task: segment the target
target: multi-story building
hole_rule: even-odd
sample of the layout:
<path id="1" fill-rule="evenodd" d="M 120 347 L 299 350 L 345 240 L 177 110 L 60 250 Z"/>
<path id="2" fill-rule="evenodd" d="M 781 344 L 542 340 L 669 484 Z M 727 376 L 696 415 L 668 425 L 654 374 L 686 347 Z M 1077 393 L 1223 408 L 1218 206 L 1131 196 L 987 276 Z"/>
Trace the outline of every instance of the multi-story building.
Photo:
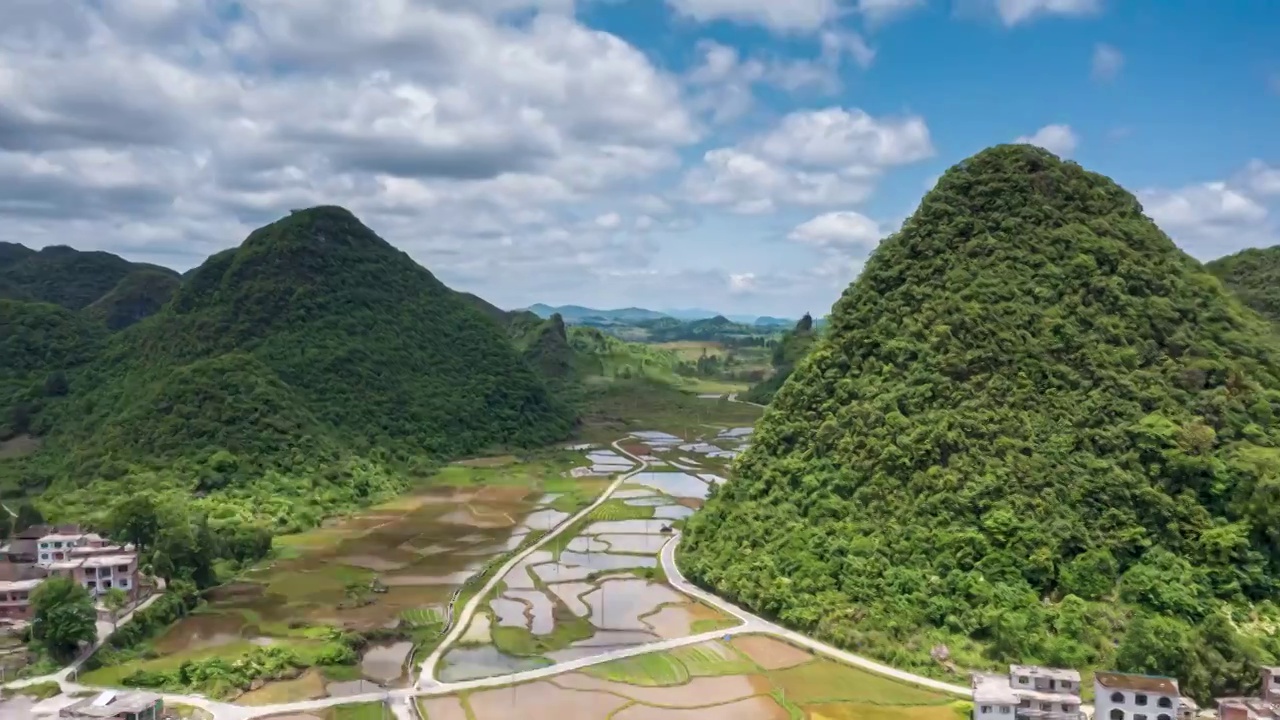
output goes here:
<path id="1" fill-rule="evenodd" d="M 1029 666 L 1011 665 L 1008 675 L 976 673 L 971 677 L 974 691 L 974 720 L 1084 720 L 1080 710 L 1080 674 L 1074 670 Z"/>
<path id="2" fill-rule="evenodd" d="M 1260 694 L 1256 697 L 1230 697 L 1217 699 L 1217 720 L 1280 720 L 1280 667 L 1263 667 L 1262 672 Z"/>
<path id="3" fill-rule="evenodd" d="M 1095 720 L 1178 720 L 1181 707 L 1181 699 L 1177 680 L 1167 677 L 1108 672 L 1097 672 L 1094 677 L 1095 707 Z"/>
<path id="4" fill-rule="evenodd" d="M 38 556 L 36 563 L 43 566 L 48 566 L 71 558 L 73 551 L 79 548 L 102 548 L 109 545 L 105 539 L 95 533 L 83 533 L 79 532 L 69 533 L 58 532 L 46 535 L 38 539 Z"/>

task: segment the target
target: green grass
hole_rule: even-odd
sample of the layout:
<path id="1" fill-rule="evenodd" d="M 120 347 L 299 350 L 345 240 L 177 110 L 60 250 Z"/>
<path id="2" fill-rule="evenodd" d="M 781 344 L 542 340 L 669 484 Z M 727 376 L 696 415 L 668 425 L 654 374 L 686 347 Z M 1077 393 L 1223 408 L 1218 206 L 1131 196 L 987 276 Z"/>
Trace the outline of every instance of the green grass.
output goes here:
<path id="1" fill-rule="evenodd" d="M 409 625 L 414 626 L 442 625 L 444 621 L 444 617 L 438 608 L 429 607 L 427 608 L 416 608 L 404 611 L 400 615 L 401 621 Z"/>
<path id="2" fill-rule="evenodd" d="M 327 682 L 345 682 L 363 679 L 363 675 L 359 665 L 324 665 L 318 667 Z"/>
<path id="3" fill-rule="evenodd" d="M 726 629 L 734 627 L 740 623 L 736 620 L 731 618 L 718 618 L 714 619 L 701 619 L 693 621 L 690 626 L 690 632 L 695 635 L 716 630 Z"/>
<path id="4" fill-rule="evenodd" d="M 329 720 L 387 720 L 391 712 L 380 702 L 367 702 L 355 704 L 338 706 L 330 709 L 327 714 Z"/>
<path id="5" fill-rule="evenodd" d="M 612 521 L 634 519 L 648 519 L 653 517 L 654 508 L 650 506 L 635 506 L 626 504 L 625 500 L 611 498 L 603 503 L 588 514 L 587 519 L 591 521 Z"/>
<path id="6" fill-rule="evenodd" d="M 713 641 L 713 642 L 673 649 L 670 654 L 684 666 L 691 677 L 749 674 L 757 672 L 761 669 L 754 663 L 727 645 Z"/>
<path id="7" fill-rule="evenodd" d="M 598 678 L 639 686 L 664 686 L 679 685 L 689 681 L 690 674 L 687 668 L 670 653 L 660 652 L 620 659 L 584 668 L 582 672 Z"/>
<path id="8" fill-rule="evenodd" d="M 880 705 L 941 705 L 951 701 L 950 697 L 893 680 L 826 659 L 817 659 L 793 667 L 766 673 L 771 682 L 786 693 L 788 698 L 800 704 L 846 702 Z"/>

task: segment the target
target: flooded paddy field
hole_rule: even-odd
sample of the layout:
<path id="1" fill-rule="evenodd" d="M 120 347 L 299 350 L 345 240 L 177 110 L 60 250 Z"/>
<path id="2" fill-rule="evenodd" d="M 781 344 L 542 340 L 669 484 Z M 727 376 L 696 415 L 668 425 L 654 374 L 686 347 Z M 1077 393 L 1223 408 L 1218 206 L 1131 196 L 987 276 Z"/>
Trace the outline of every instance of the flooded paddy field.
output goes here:
<path id="1" fill-rule="evenodd" d="M 504 576 L 475 619 L 480 628 L 444 653 L 437 677 L 451 681 L 498 674 L 571 660 L 733 625 L 736 621 L 683 595 L 666 585 L 657 554 L 671 537 L 671 525 L 693 512 L 681 500 L 702 500 L 709 491 L 709 484 L 691 473 L 645 471 L 628 478 L 627 484 L 562 536 L 533 553 Z"/>
<path id="2" fill-rule="evenodd" d="M 791 720 L 956 720 L 959 716 L 952 698 L 839 664 L 767 636 L 742 636 L 729 641 L 714 641 L 614 661 L 528 683 L 420 701 L 426 718 L 497 720 L 518 715 L 526 720 L 559 720 L 566 717 L 584 720 L 704 720 Z"/>
<path id="3" fill-rule="evenodd" d="M 150 641 L 150 657 L 86 674 L 86 681 L 115 686 L 136 670 L 168 670 L 186 661 L 219 657 L 231 662 L 256 648 L 277 647 L 296 653 L 310 666 L 294 677 L 255 686 L 235 701 L 257 705 L 329 696 L 347 696 L 407 685 L 415 674 L 409 666 L 416 649 L 440 635 L 450 602 L 464 585 L 523 544 L 529 543 L 589 503 L 607 486 L 607 480 L 568 477 L 568 469 L 584 460 L 582 453 L 558 453 L 553 461 L 522 463 L 508 457 L 489 462 L 469 461 L 448 467 L 435 477 L 433 486 L 297 535 L 276 538 L 274 556 L 227 584 L 209 590 L 197 611 L 174 624 Z M 533 630 L 547 632 L 553 628 L 552 600 L 516 595 L 512 601 Z M 348 642 L 350 637 L 365 637 L 356 647 L 356 663 L 328 665 L 335 642 Z"/>

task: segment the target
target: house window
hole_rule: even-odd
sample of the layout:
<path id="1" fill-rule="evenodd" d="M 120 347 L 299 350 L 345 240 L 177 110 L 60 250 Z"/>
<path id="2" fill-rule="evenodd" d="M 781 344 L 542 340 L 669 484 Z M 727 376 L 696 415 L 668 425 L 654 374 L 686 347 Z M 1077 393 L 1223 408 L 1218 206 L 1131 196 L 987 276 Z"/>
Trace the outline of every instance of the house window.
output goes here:
<path id="1" fill-rule="evenodd" d="M 1001 706 L 1000 709 L 1001 714 L 1009 714 L 1010 712 L 1010 707 L 1006 706 Z"/>
<path id="2" fill-rule="evenodd" d="M 104 589 L 108 589 L 112 587 L 112 581 L 108 579 L 104 581 L 102 585 Z"/>
<path id="3" fill-rule="evenodd" d="M 1157 706 L 1164 708 L 1172 708 L 1172 702 L 1170 698 L 1166 697 L 1160 697 L 1157 702 Z"/>
<path id="4" fill-rule="evenodd" d="M 1135 705 L 1143 706 L 1147 705 L 1148 699 L 1145 694 L 1136 694 L 1134 699 Z"/>
<path id="5" fill-rule="evenodd" d="M 1050 711 L 1052 708 L 1052 704 L 1048 703 L 1041 703 L 1039 708 L 1043 711 Z"/>
<path id="6" fill-rule="evenodd" d="M 96 581 L 91 580 L 86 582 L 86 587 L 89 589 L 95 589 L 96 587 Z"/>
<path id="7" fill-rule="evenodd" d="M 1112 702 L 1122 703 L 1125 699 L 1124 694 L 1120 692 L 1113 692 L 1110 698 Z"/>
<path id="8" fill-rule="evenodd" d="M 1133 720 L 1147 720 L 1147 715 L 1143 714 L 1136 714 L 1133 716 Z"/>
<path id="9" fill-rule="evenodd" d="M 45 561 L 48 561 L 50 557 L 48 553 L 41 553 L 40 558 Z"/>
<path id="10" fill-rule="evenodd" d="M 1063 712 L 1071 712 L 1072 708 L 1072 706 L 1064 703 L 1064 704 L 1060 705 Z"/>
<path id="11" fill-rule="evenodd" d="M 1171 720 L 1171 719 L 1170 715 L 1166 714 L 1162 714 L 1158 715 L 1157 720 Z"/>
<path id="12" fill-rule="evenodd" d="M 118 587 L 126 590 L 129 586 L 129 581 L 126 579 L 121 579 L 118 583 Z"/>
<path id="13" fill-rule="evenodd" d="M 991 706 L 985 705 L 981 707 L 981 713 L 986 714 L 991 712 Z"/>
<path id="14" fill-rule="evenodd" d="M 1109 720 L 1125 720 L 1125 714 L 1123 710 L 1117 708 L 1110 711 Z"/>
<path id="15" fill-rule="evenodd" d="M 1028 684 L 1028 677 L 1024 676 L 1019 676 L 1018 680 L 1019 684 Z"/>
<path id="16" fill-rule="evenodd" d="M 116 571 L 120 573 L 126 573 L 130 570 L 129 569 L 127 565 L 123 565 L 125 566 L 118 566 L 116 567 Z"/>

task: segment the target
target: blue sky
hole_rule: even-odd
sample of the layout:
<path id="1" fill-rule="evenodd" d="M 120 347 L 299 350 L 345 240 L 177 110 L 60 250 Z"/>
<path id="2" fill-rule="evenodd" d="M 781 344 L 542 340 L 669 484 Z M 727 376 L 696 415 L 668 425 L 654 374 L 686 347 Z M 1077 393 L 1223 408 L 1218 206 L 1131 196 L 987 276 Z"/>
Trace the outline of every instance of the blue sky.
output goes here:
<path id="1" fill-rule="evenodd" d="M 100 249 L 185 270 L 291 208 L 322 203 L 343 204 L 450 284 L 511 308 L 539 302 L 603 306 L 706 307 L 737 314 L 824 314 L 879 241 L 910 214 L 938 173 L 987 145 L 1018 140 L 1033 142 L 1114 178 L 1138 195 L 1149 213 L 1188 253 L 1205 260 L 1247 247 L 1280 244 L 1280 4 L 1258 0 L 1223 3 L 1114 0 L 510 0 L 120 0 L 116 2 L 18 3 L 0 37 L 0 240 Z"/>

